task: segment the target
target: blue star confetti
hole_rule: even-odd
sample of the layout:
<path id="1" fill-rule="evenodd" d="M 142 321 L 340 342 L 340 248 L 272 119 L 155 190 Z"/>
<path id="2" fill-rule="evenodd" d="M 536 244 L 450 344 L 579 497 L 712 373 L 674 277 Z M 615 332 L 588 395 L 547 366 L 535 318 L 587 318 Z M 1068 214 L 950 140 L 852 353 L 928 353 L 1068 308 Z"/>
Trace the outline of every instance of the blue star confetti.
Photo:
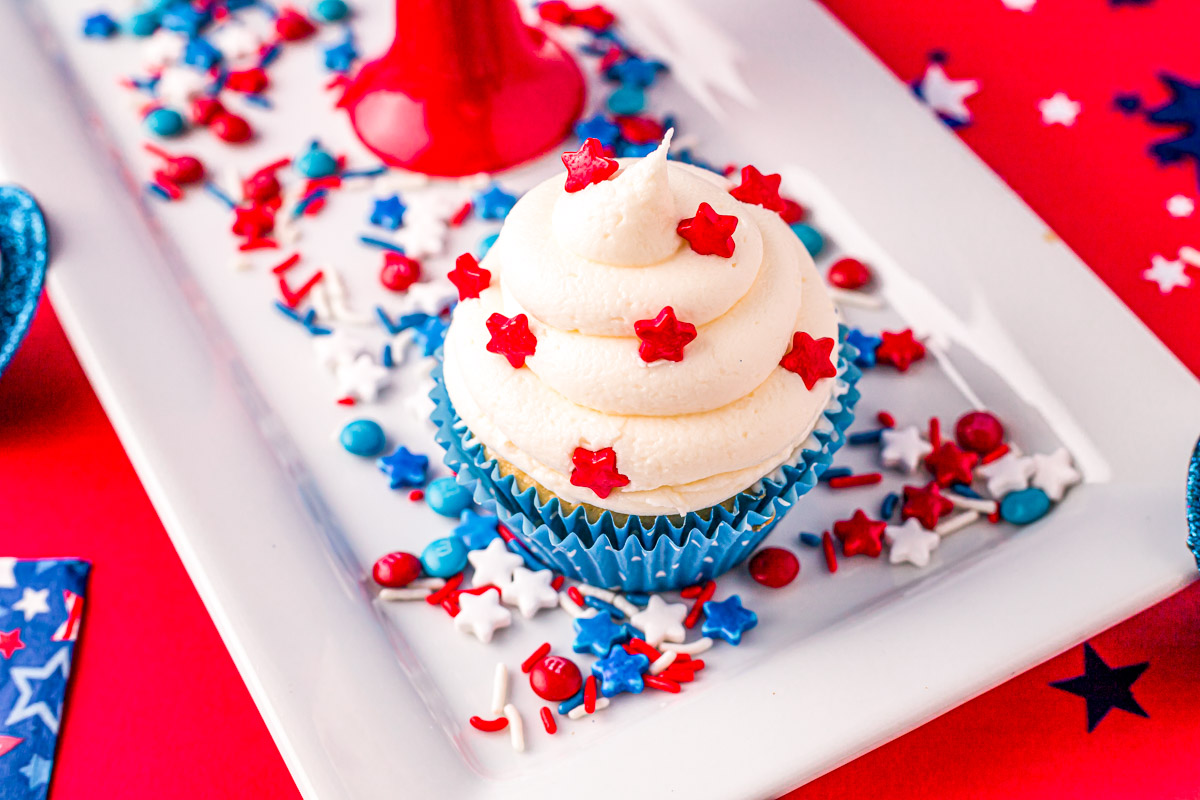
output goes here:
<path id="1" fill-rule="evenodd" d="M 703 607 L 705 618 L 702 628 L 702 635 L 709 637 L 719 637 L 734 645 L 740 644 L 742 634 L 757 625 L 757 617 L 754 612 L 743 607 L 739 595 L 735 594 L 722 601 L 707 601 Z"/>
<path id="2" fill-rule="evenodd" d="M 434 355 L 442 346 L 449 326 L 447 322 L 440 317 L 430 315 L 414 327 L 414 335 L 422 347 L 422 354 L 427 357 Z"/>
<path id="3" fill-rule="evenodd" d="M 47 796 L 73 654 L 81 626 L 89 564 L 78 560 L 19 561 L 13 558 L 0 558 L 0 797 L 13 800 L 43 800 Z"/>
<path id="4" fill-rule="evenodd" d="M 617 623 L 610 614 L 600 613 L 593 617 L 575 619 L 574 624 L 576 635 L 573 645 L 573 651 L 580 653 L 591 653 L 600 657 L 607 655 L 614 645 L 626 641 L 630 638 L 630 632 L 627 625 Z"/>
<path id="5" fill-rule="evenodd" d="M 202 38 L 194 38 L 188 42 L 184 51 L 183 62 L 200 70 L 209 70 L 223 59 L 221 51 Z"/>
<path id="6" fill-rule="evenodd" d="M 82 30 L 84 36 L 92 38 L 111 38 L 118 30 L 118 24 L 108 15 L 104 13 L 99 13 L 88 16 L 84 19 Z"/>
<path id="7" fill-rule="evenodd" d="M 1051 682 L 1049 686 L 1085 698 L 1086 704 L 1088 733 L 1092 732 L 1111 709 L 1115 708 L 1144 717 L 1149 716 L 1132 694 L 1132 684 L 1149 668 L 1149 661 L 1126 666 L 1113 668 L 1108 666 L 1089 643 L 1084 644 L 1084 674 L 1073 678 Z"/>
<path id="8" fill-rule="evenodd" d="M 348 39 L 340 43 L 325 49 L 323 56 L 325 68 L 331 72 L 344 73 L 349 72 L 358 54 L 352 41 Z"/>
<path id="9" fill-rule="evenodd" d="M 369 222 L 375 225 L 394 231 L 402 226 L 404 213 L 407 209 L 398 195 L 394 195 L 385 199 L 375 199 Z"/>
<path id="10" fill-rule="evenodd" d="M 575 125 L 575 132 L 581 141 L 590 138 L 597 139 L 603 147 L 611 147 L 616 143 L 620 135 L 620 128 L 614 123 L 602 115 L 597 115 L 579 122 Z"/>
<path id="11" fill-rule="evenodd" d="M 846 342 L 858 349 L 858 354 L 854 360 L 855 365 L 864 368 L 870 368 L 876 366 L 876 350 L 882 343 L 882 338 L 863 333 L 860 329 L 851 329 L 846 338 Z"/>
<path id="12" fill-rule="evenodd" d="M 623 692 L 640 693 L 644 688 L 643 674 L 649 667 L 649 658 L 643 654 L 629 654 L 624 648 L 614 647 L 608 655 L 592 665 L 592 673 L 598 680 L 600 693 L 608 698 Z"/>
<path id="13" fill-rule="evenodd" d="M 493 183 L 487 190 L 477 193 L 473 199 L 473 207 L 475 212 L 481 219 L 496 220 L 504 220 L 515 204 L 518 198 L 506 192 L 497 184 Z"/>
<path id="14" fill-rule="evenodd" d="M 428 465 L 428 457 L 410 452 L 407 448 L 400 446 L 395 452 L 390 455 L 378 458 L 377 466 L 389 479 L 390 488 L 395 489 L 401 487 L 419 487 L 425 483 Z"/>
<path id="15" fill-rule="evenodd" d="M 631 57 L 611 66 L 607 72 L 607 77 L 624 85 L 640 88 L 645 88 L 651 86 L 665 67 L 662 63 L 656 61 L 643 59 L 636 57 Z"/>
<path id="16" fill-rule="evenodd" d="M 463 511 L 460 517 L 460 524 L 454 528 L 454 533 L 459 536 L 469 550 L 477 550 L 486 548 L 493 540 L 499 537 L 497 526 L 498 519 L 494 516 L 481 514 L 469 509 Z"/>
<path id="17" fill-rule="evenodd" d="M 1154 124 L 1172 127 L 1184 125 L 1184 130 L 1175 138 L 1157 142 L 1151 146 L 1151 154 L 1162 165 L 1177 163 L 1187 159 L 1200 171 L 1200 85 L 1192 84 L 1171 75 L 1165 74 L 1159 77 L 1172 97 L 1167 103 L 1148 112 L 1147 119 Z"/>

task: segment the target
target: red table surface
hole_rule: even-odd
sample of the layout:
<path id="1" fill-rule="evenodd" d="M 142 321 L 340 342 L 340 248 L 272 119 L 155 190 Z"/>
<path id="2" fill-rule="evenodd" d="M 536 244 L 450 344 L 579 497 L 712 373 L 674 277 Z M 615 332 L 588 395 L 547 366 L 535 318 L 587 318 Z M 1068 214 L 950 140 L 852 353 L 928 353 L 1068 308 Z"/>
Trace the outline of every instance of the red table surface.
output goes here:
<path id="1" fill-rule="evenodd" d="M 95 562 L 84 627 L 51 794 L 51 798 L 291 798 L 299 796 L 287 770 L 48 305 L 43 304 L 26 343 L 0 382 L 0 554 L 28 557 L 79 555 Z M 920 77 L 931 49 L 945 50 L 950 77 L 980 79 L 982 90 L 966 102 L 976 118 L 961 134 L 1194 372 L 1200 370 L 1200 290 L 1195 285 L 1166 294 L 1140 276 L 1155 253 L 1173 258 L 1181 245 L 1198 242 L 1196 217 L 1173 219 L 1163 208 L 1168 196 L 1196 196 L 1196 174 L 1189 165 L 1158 169 L 1145 150 L 1164 133 L 1112 108 L 1115 92 L 1138 92 L 1152 106 L 1166 98 L 1156 76 L 1163 70 L 1200 80 L 1200 49 L 1194 46 L 1200 8 L 1186 0 L 1111 5 L 1099 0 L 1040 0 L 1028 13 L 1007 8 L 998 0 L 930 0 L 902 7 L 887 0 L 829 0 L 828 5 L 904 80 Z M 1084 701 L 1047 685 L 1082 673 L 1082 649 L 1075 648 L 792 793 L 794 800 L 871 794 L 877 797 L 1190 797 L 1200 795 L 1200 761 L 1194 758 L 1196 720 L 1200 718 L 1200 589 L 1195 586 L 1091 640 L 1110 666 L 1151 662 L 1133 689 L 1148 719 L 1114 709 L 1090 735 L 1085 728 Z M 1073 127 L 1043 126 L 1035 103 L 1061 89 L 1084 106 Z"/>

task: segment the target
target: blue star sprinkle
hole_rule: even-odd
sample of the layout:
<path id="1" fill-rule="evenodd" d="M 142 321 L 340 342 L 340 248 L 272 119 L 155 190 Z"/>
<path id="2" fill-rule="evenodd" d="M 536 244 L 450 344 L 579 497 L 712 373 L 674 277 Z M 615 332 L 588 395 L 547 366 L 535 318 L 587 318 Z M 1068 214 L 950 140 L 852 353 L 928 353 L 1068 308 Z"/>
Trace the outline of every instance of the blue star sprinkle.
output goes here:
<path id="1" fill-rule="evenodd" d="M 414 333 L 417 340 L 421 343 L 423 355 L 427 357 L 434 355 L 443 344 L 449 324 L 439 317 L 431 315 L 414 327 Z"/>
<path id="2" fill-rule="evenodd" d="M 200 70 L 209 70 L 222 60 L 222 52 L 202 38 L 194 38 L 187 43 L 183 56 L 183 62 Z"/>
<path id="3" fill-rule="evenodd" d="M 643 674 L 649 667 L 649 660 L 647 656 L 640 653 L 632 655 L 620 647 L 614 647 L 608 656 L 592 664 L 592 673 L 598 680 L 600 693 L 606 697 L 611 697 L 622 692 L 641 693 L 644 688 Z"/>
<path id="4" fill-rule="evenodd" d="M 702 635 L 709 637 L 719 637 L 734 645 L 740 644 L 742 633 L 756 626 L 758 620 L 754 612 L 743 607 L 739 595 L 735 594 L 720 602 L 712 601 L 706 602 L 703 607 L 705 618 L 702 628 Z"/>
<path id="5" fill-rule="evenodd" d="M 580 653 L 590 652 L 597 656 L 602 657 L 608 654 L 615 644 L 626 641 L 631 637 L 628 626 L 617 623 L 610 614 L 602 613 L 590 618 L 579 618 L 574 621 L 576 636 L 573 646 L 574 651 Z"/>
<path id="6" fill-rule="evenodd" d="M 171 4 L 167 10 L 163 12 L 160 23 L 163 28 L 183 34 L 190 38 L 197 36 L 210 20 L 210 14 L 206 11 L 199 11 L 188 2 L 177 2 Z"/>
<path id="7" fill-rule="evenodd" d="M 582 140 L 589 138 L 597 139 L 602 146 L 609 147 L 614 146 L 620 135 L 620 128 L 602 115 L 597 115 L 579 122 L 575 125 L 575 133 Z"/>
<path id="8" fill-rule="evenodd" d="M 104 13 L 96 13 L 85 18 L 82 31 L 84 36 L 94 38 L 108 38 L 114 35 L 118 29 L 118 24 L 108 15 Z"/>
<path id="9" fill-rule="evenodd" d="M 1174 138 L 1155 143 L 1151 148 L 1151 154 L 1163 165 L 1179 162 L 1190 158 L 1195 166 L 1200 170 L 1200 85 L 1190 84 L 1169 74 L 1159 77 L 1171 95 L 1171 100 L 1160 107 L 1149 112 L 1146 118 L 1153 123 L 1172 127 L 1180 125 L 1186 126 L 1183 132 Z"/>
<path id="10" fill-rule="evenodd" d="M 1132 685 L 1148 668 L 1150 662 L 1142 662 L 1128 666 L 1112 668 L 1108 666 L 1089 643 L 1084 644 L 1084 674 L 1074 678 L 1051 682 L 1050 686 L 1084 698 L 1086 703 L 1088 733 L 1092 732 L 1112 707 L 1145 717 L 1149 716 L 1132 695 Z"/>
<path id="11" fill-rule="evenodd" d="M 487 190 L 477 193 L 473 199 L 473 207 L 476 214 L 482 219 L 497 220 L 504 220 L 516 202 L 516 197 L 506 192 L 497 184 L 492 184 Z"/>
<path id="12" fill-rule="evenodd" d="M 659 62 L 635 57 L 631 57 L 610 67 L 606 76 L 628 86 L 643 88 L 648 87 L 653 84 L 661 71 L 665 70 L 665 66 Z"/>
<path id="13" fill-rule="evenodd" d="M 846 335 L 846 342 L 858 349 L 858 354 L 854 360 L 855 365 L 867 368 L 874 367 L 876 363 L 876 350 L 883 343 L 881 338 L 866 334 L 858 329 L 853 329 Z"/>
<path id="14" fill-rule="evenodd" d="M 454 534 L 458 535 L 469 550 L 477 550 L 486 548 L 493 540 L 499 537 L 497 525 L 497 517 L 489 515 L 483 515 L 469 509 L 463 511 L 460 517 L 460 524 L 454 528 Z"/>
<path id="15" fill-rule="evenodd" d="M 358 55 L 352 41 L 346 40 L 339 44 L 325 49 L 323 57 L 325 68 L 333 72 L 345 73 L 349 71 Z"/>
<path id="16" fill-rule="evenodd" d="M 393 454 L 379 458 L 377 462 L 378 468 L 389 478 L 390 488 L 395 489 L 402 486 L 419 487 L 425 483 L 429 459 L 425 456 L 412 453 L 401 445 Z"/>
<path id="17" fill-rule="evenodd" d="M 376 199 L 370 217 L 370 223 L 393 231 L 398 229 L 403 224 L 403 218 L 406 208 L 397 194 L 385 199 Z"/>
<path id="18" fill-rule="evenodd" d="M 45 785 L 49 783 L 52 762 L 39 756 L 40 755 L 34 754 L 29 762 L 18 770 L 26 777 L 30 789 Z"/>

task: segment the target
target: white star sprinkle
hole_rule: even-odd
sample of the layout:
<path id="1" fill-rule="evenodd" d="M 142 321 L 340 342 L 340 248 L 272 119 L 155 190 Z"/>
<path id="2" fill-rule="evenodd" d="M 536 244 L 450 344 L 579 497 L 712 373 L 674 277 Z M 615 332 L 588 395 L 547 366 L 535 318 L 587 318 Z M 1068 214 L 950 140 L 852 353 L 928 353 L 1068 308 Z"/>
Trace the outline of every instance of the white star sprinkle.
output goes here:
<path id="1" fill-rule="evenodd" d="M 330 334 L 313 337 L 313 350 L 319 365 L 333 373 L 342 365 L 352 362 L 361 355 L 367 352 L 366 344 L 340 330 L 335 330 Z"/>
<path id="2" fill-rule="evenodd" d="M 532 571 L 524 567 L 517 567 L 512 574 L 511 580 L 500 585 L 502 602 L 509 605 L 515 605 L 525 618 L 532 618 L 539 610 L 557 607 L 559 602 L 558 592 L 550 586 L 555 574 L 549 570 Z"/>
<path id="3" fill-rule="evenodd" d="M 502 539 L 496 538 L 491 541 L 486 548 L 468 552 L 468 561 L 475 568 L 471 586 L 480 586 L 491 584 L 502 586 L 510 581 L 516 568 L 521 567 L 524 563 L 522 557 L 510 551 Z"/>
<path id="4" fill-rule="evenodd" d="M 0 588 L 16 588 L 17 584 L 15 578 L 14 571 L 17 560 L 15 557 L 4 557 L 0 559 Z"/>
<path id="5" fill-rule="evenodd" d="M 172 66 L 164 69 L 156 86 L 157 97 L 166 105 L 179 108 L 190 108 L 192 101 L 204 93 L 210 82 L 207 75 L 186 66 Z"/>
<path id="6" fill-rule="evenodd" d="M 23 591 L 22 598 L 11 606 L 13 611 L 23 611 L 25 621 L 29 621 L 39 613 L 46 613 L 50 611 L 47 601 L 50 589 L 35 590 L 27 587 Z"/>
<path id="7" fill-rule="evenodd" d="M 1193 199 L 1184 195 L 1174 195 L 1166 202 L 1166 209 L 1171 216 L 1177 218 L 1182 218 L 1191 216 L 1195 209 L 1195 203 Z"/>
<path id="8" fill-rule="evenodd" d="M 1061 91 L 1056 93 L 1049 98 L 1039 101 L 1038 106 L 1042 119 L 1043 124 L 1047 125 L 1058 124 L 1069 127 L 1073 125 L 1082 108 L 1081 103 L 1072 99 Z"/>
<path id="9" fill-rule="evenodd" d="M 1157 254 L 1152 257 L 1152 266 L 1142 273 L 1143 278 L 1158 284 L 1160 291 L 1164 294 L 1168 294 L 1178 287 L 1187 287 L 1191 285 L 1191 278 L 1186 274 L 1184 262 L 1177 260 L 1170 260 Z"/>
<path id="10" fill-rule="evenodd" d="M 496 630 L 511 625 L 512 615 L 508 609 L 501 606 L 499 593 L 491 590 L 487 590 L 478 595 L 466 594 L 458 594 L 459 612 L 454 618 L 454 624 L 457 630 L 473 634 L 483 643 L 490 642 Z"/>
<path id="11" fill-rule="evenodd" d="M 433 315 L 438 314 L 458 297 L 456 288 L 446 280 L 432 280 L 414 283 L 402 294 L 401 305 L 404 313 L 413 313 L 417 312 Z"/>
<path id="12" fill-rule="evenodd" d="M 659 595 L 651 595 L 646 608 L 631 617 L 630 622 L 634 627 L 643 632 L 645 641 L 655 648 L 659 647 L 664 641 L 675 642 L 683 642 L 686 634 L 683 623 L 688 613 L 688 607 L 680 603 L 666 603 Z"/>
<path id="13" fill-rule="evenodd" d="M 889 560 L 891 564 L 910 563 L 918 567 L 924 567 L 929 564 L 932 552 L 940 542 L 940 536 L 923 528 L 918 520 L 910 518 L 901 525 L 890 525 L 885 528 L 884 535 L 889 545 Z"/>
<path id="14" fill-rule="evenodd" d="M 262 41 L 258 34 L 247 26 L 236 22 L 226 22 L 207 35 L 210 42 L 221 52 L 224 59 L 228 62 L 234 62 L 246 58 L 253 57 L 257 58 Z"/>
<path id="15" fill-rule="evenodd" d="M 179 61 L 183 55 L 187 40 L 182 34 L 163 29 L 159 29 L 148 39 L 143 47 L 143 63 L 147 70 L 152 72 Z"/>
<path id="16" fill-rule="evenodd" d="M 884 466 L 893 468 L 898 467 L 910 474 L 916 470 L 924 457 L 933 451 L 931 444 L 923 439 L 918 429 L 914 425 L 897 430 L 884 430 L 881 435 L 882 448 L 881 457 Z"/>
<path id="17" fill-rule="evenodd" d="M 389 370 L 377 364 L 370 355 L 364 354 L 357 357 L 353 362 L 343 363 L 335 370 L 339 389 L 342 396 L 352 397 L 363 402 L 372 402 L 377 398 L 379 393 L 390 381 Z"/>
<path id="18" fill-rule="evenodd" d="M 966 107 L 964 101 L 979 91 L 979 82 L 975 80 L 956 80 L 948 78 L 941 64 L 934 63 L 928 66 L 920 83 L 921 95 L 925 103 L 935 111 L 960 123 L 970 122 L 972 116 L 970 110 Z"/>
<path id="19" fill-rule="evenodd" d="M 995 461 L 977 467 L 978 474 L 985 479 L 988 492 L 995 498 L 999 499 L 1011 492 L 1027 488 L 1034 471 L 1033 460 L 1022 456 L 1014 449 Z"/>
<path id="20" fill-rule="evenodd" d="M 1078 484 L 1082 478 L 1081 474 L 1072 466 L 1070 453 L 1064 448 L 1060 447 L 1050 455 L 1037 454 L 1032 457 L 1035 470 L 1032 482 L 1034 486 L 1043 490 L 1050 499 L 1056 502 L 1061 500 L 1067 488 Z"/>

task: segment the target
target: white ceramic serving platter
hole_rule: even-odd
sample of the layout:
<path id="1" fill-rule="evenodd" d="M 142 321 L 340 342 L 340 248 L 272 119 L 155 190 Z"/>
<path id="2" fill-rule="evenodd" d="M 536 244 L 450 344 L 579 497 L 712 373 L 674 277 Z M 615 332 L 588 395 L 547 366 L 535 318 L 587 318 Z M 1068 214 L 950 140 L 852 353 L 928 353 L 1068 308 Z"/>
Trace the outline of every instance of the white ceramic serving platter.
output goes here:
<path id="1" fill-rule="evenodd" d="M 1200 389 L 1192 378 L 1012 193 L 817 4 L 738 5 L 698 0 L 689 5 L 735 41 L 756 42 L 739 66 L 747 88 L 739 102 L 708 95 L 712 119 L 678 88 L 665 87 L 653 105 L 678 111 L 683 130 L 700 134 L 703 155 L 777 168 L 834 242 L 880 271 L 891 310 L 848 316 L 871 329 L 909 323 L 933 337 L 941 354 L 902 378 L 879 371 L 864 379 L 863 419 L 885 406 L 902 420 L 951 419 L 977 400 L 999 412 L 1027 451 L 1067 445 L 1087 477 L 1050 516 L 1025 531 L 977 525 L 947 539 L 929 571 L 849 558 L 834 577 L 794 537 L 802 527 L 823 526 L 861 504 L 874 511 L 882 490 L 815 491 L 771 538 L 802 556 L 802 578 L 781 592 L 756 588 L 741 571 L 720 580 L 722 594 L 738 591 L 761 620 L 738 649 L 720 645 L 704 657 L 710 667 L 680 695 L 622 697 L 600 715 L 544 736 L 527 686 L 513 688 L 525 718 L 530 752 L 515 755 L 504 737 L 477 734 L 464 721 L 488 710 L 494 662 L 515 665 L 543 639 L 569 649 L 569 624 L 560 611 L 520 620 L 487 647 L 455 632 L 442 612 L 422 604 L 384 606 L 373 599 L 365 569 L 382 551 L 419 548 L 451 524 L 386 488 L 370 463 L 354 461 L 329 440 L 353 416 L 377 416 L 395 441 L 435 454 L 419 415 L 423 368 L 417 359 L 397 371 L 396 388 L 377 406 L 342 409 L 297 327 L 270 311 L 272 255 L 240 275 L 229 270 L 228 213 L 202 195 L 170 209 L 142 202 L 134 174 L 147 174 L 136 123 L 114 76 L 132 70 L 128 45 L 79 41 L 76 28 L 88 2 L 0 4 L 0 168 L 39 196 L 52 227 L 51 296 L 85 366 L 303 793 L 311 798 L 613 796 L 763 796 L 789 789 L 961 702 L 1170 593 L 1191 578 L 1195 567 L 1186 549 L 1183 486 L 1189 448 L 1200 426 Z M 295 152 L 313 135 L 347 146 L 345 128 L 327 110 L 312 49 L 310 65 L 294 52 L 273 72 L 275 112 L 246 111 L 264 140 L 233 157 L 244 169 Z M 679 83 L 697 92 L 729 78 L 721 38 L 676 35 L 691 12 L 677 0 L 658 0 L 625 8 L 631 35 L 670 53 Z M 370 312 L 378 256 L 354 246 L 370 196 L 345 192 L 305 231 L 301 247 L 314 264 L 337 264 L 359 309 Z M 361 47 L 375 51 L 387 29 L 387 3 L 362 3 Z M 550 168 L 545 161 L 501 178 L 523 189 Z M 228 151 L 194 137 L 178 147 L 229 161 Z M 874 452 L 867 447 L 839 456 L 839 463 L 870 469 Z M 477 225 L 462 233 L 464 250 L 485 230 Z"/>

